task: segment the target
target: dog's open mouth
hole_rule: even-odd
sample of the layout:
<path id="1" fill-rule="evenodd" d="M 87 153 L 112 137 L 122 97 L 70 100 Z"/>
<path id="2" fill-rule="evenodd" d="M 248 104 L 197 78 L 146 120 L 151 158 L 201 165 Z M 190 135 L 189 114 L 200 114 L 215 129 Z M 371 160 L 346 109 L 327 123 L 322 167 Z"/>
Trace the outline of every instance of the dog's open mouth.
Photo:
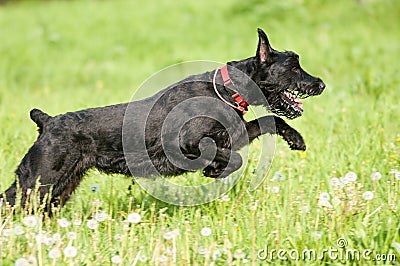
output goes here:
<path id="1" fill-rule="evenodd" d="M 292 119 L 301 116 L 303 112 L 303 104 L 302 99 L 304 99 L 311 96 L 298 90 L 285 90 L 285 91 L 281 93 L 281 102 L 279 110 L 280 109 L 281 113 L 290 119 Z"/>
<path id="2" fill-rule="evenodd" d="M 298 109 L 303 110 L 303 104 L 299 96 L 298 92 L 292 92 L 286 91 L 283 93 L 283 97 L 286 102 L 294 107 Z"/>

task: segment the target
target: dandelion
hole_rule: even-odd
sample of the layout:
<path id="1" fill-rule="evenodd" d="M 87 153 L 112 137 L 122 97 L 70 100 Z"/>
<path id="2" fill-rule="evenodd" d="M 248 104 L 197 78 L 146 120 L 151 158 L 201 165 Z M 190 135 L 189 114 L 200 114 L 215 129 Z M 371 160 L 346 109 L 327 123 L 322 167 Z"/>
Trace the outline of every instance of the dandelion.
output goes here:
<path id="1" fill-rule="evenodd" d="M 234 252 L 233 257 L 234 258 L 239 260 L 244 258 L 246 254 L 240 249 L 238 249 Z"/>
<path id="2" fill-rule="evenodd" d="M 274 173 L 273 180 L 279 181 L 282 181 L 286 179 L 285 175 L 280 171 L 277 171 Z"/>
<path id="3" fill-rule="evenodd" d="M 62 219 L 58 219 L 58 223 L 60 227 L 65 228 L 69 227 L 71 224 L 72 223 L 65 218 L 60 218 Z"/>
<path id="4" fill-rule="evenodd" d="M 122 234 L 117 234 L 114 236 L 114 240 L 118 241 L 122 241 L 124 237 Z"/>
<path id="5" fill-rule="evenodd" d="M 95 218 L 96 221 L 101 222 L 106 221 L 104 220 L 108 219 L 109 216 L 108 215 L 105 211 L 100 211 L 96 213 L 94 218 Z"/>
<path id="6" fill-rule="evenodd" d="M 330 196 L 328 192 L 321 192 L 319 196 L 319 200 L 322 201 L 328 201 L 330 200 Z"/>
<path id="7" fill-rule="evenodd" d="M 114 264 L 121 264 L 123 260 L 121 256 L 117 255 L 113 255 L 115 256 L 111 257 L 111 262 Z"/>
<path id="8" fill-rule="evenodd" d="M 16 225 L 13 230 L 15 235 L 21 235 L 25 233 L 25 231 L 24 227 L 20 225 Z"/>
<path id="9" fill-rule="evenodd" d="M 399 171 L 392 169 L 389 173 L 389 174 L 393 174 L 396 180 L 400 180 L 400 171 Z"/>
<path id="10" fill-rule="evenodd" d="M 169 240 L 173 239 L 175 235 L 174 234 L 172 231 L 167 231 L 167 232 L 163 234 L 163 238 L 167 240 Z"/>
<path id="11" fill-rule="evenodd" d="M 321 231 L 316 231 L 312 233 L 312 236 L 317 239 L 321 239 L 323 234 L 322 233 Z"/>
<path id="12" fill-rule="evenodd" d="M 230 197 L 228 195 L 224 194 L 221 198 L 221 200 L 225 202 L 229 202 L 230 201 Z"/>
<path id="13" fill-rule="evenodd" d="M 357 174 L 354 172 L 348 172 L 345 176 L 344 178 L 348 180 L 348 182 L 355 182 L 357 178 Z"/>
<path id="14" fill-rule="evenodd" d="M 207 237 L 211 235 L 212 231 L 210 228 L 206 227 L 204 228 L 202 228 L 200 233 L 202 234 L 200 235 Z"/>
<path id="15" fill-rule="evenodd" d="M 2 232 L 2 234 L 0 230 L 0 232 L 2 235 L 3 236 L 7 237 L 10 236 L 10 235 L 12 231 L 13 230 L 6 228 L 8 229 L 3 229 Z"/>
<path id="16" fill-rule="evenodd" d="M 65 257 L 70 258 L 72 258 L 76 256 L 77 254 L 77 249 L 73 246 L 69 246 L 65 248 L 64 248 L 63 252 Z"/>
<path id="17" fill-rule="evenodd" d="M 148 258 L 147 257 L 146 255 L 142 255 L 139 257 L 139 261 L 142 262 L 146 262 Z"/>
<path id="18" fill-rule="evenodd" d="M 30 216 L 26 216 L 23 220 L 23 224 L 28 227 L 34 227 L 38 224 L 38 220 L 39 220 L 37 216 L 31 215 Z"/>
<path id="19" fill-rule="evenodd" d="M 379 172 L 375 172 L 371 174 L 371 179 L 374 181 L 380 180 L 382 177 L 381 173 Z"/>
<path id="20" fill-rule="evenodd" d="M 54 248 L 50 250 L 48 255 L 50 255 L 48 256 L 52 259 L 56 259 L 60 257 L 61 256 L 61 252 L 58 248 Z"/>
<path id="21" fill-rule="evenodd" d="M 43 233 L 39 232 L 35 237 L 37 243 L 40 244 L 45 243 L 45 242 L 47 238 Z"/>
<path id="22" fill-rule="evenodd" d="M 330 185 L 333 187 L 340 187 L 342 183 L 339 178 L 335 177 L 334 177 L 330 179 Z"/>
<path id="23" fill-rule="evenodd" d="M 99 225 L 97 221 L 93 219 L 89 219 L 91 220 L 88 220 L 86 224 L 88 228 L 93 230 L 97 229 Z"/>
<path id="24" fill-rule="evenodd" d="M 55 235 L 54 233 L 52 237 L 55 242 L 61 241 L 61 235 L 59 233 L 55 233 Z"/>
<path id="25" fill-rule="evenodd" d="M 70 240 L 76 240 L 77 236 L 77 233 L 75 232 L 68 232 L 67 234 L 67 238 Z"/>
<path id="26" fill-rule="evenodd" d="M 212 256 L 213 260 L 217 260 L 221 258 L 222 254 L 220 250 L 218 249 L 217 249 L 213 252 Z"/>
<path id="27" fill-rule="evenodd" d="M 141 217 L 139 213 L 134 213 L 136 212 L 129 214 L 127 218 L 127 221 L 130 223 L 136 224 L 140 222 L 141 221 Z"/>
<path id="28" fill-rule="evenodd" d="M 329 193 L 325 192 L 321 192 L 323 193 L 320 193 L 319 197 L 318 206 L 323 207 L 330 208 L 334 207 L 330 204 L 329 199 L 330 201 L 330 197 Z"/>
<path id="29" fill-rule="evenodd" d="M 363 199 L 369 201 L 367 200 L 372 200 L 374 197 L 374 193 L 371 191 L 367 191 L 363 193 L 362 196 Z"/>
<path id="30" fill-rule="evenodd" d="M 99 199 L 95 199 L 92 203 L 92 206 L 95 207 L 99 207 L 103 204 L 102 203 Z"/>
<path id="31" fill-rule="evenodd" d="M 46 237 L 43 242 L 46 246 L 51 246 L 55 244 L 57 242 L 51 237 Z"/>
<path id="32" fill-rule="evenodd" d="M 16 266 L 29 266 L 30 264 L 28 260 L 24 258 L 20 258 L 16 260 L 15 265 Z"/>
<path id="33" fill-rule="evenodd" d="M 271 187 L 271 193 L 277 194 L 278 192 L 279 194 L 280 188 L 278 186 L 275 186 Z"/>

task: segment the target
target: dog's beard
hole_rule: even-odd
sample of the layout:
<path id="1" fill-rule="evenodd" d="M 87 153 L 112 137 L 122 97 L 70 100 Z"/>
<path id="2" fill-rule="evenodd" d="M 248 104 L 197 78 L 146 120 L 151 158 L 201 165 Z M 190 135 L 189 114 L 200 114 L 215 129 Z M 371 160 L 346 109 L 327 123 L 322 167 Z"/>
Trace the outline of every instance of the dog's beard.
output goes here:
<path id="1" fill-rule="evenodd" d="M 299 117 L 303 114 L 303 105 L 302 100 L 310 96 L 305 90 L 301 89 L 288 89 L 281 91 L 275 91 L 273 86 L 264 82 L 260 86 L 267 100 L 266 107 L 272 112 L 280 116 L 284 116 L 289 119 L 293 119 Z"/>

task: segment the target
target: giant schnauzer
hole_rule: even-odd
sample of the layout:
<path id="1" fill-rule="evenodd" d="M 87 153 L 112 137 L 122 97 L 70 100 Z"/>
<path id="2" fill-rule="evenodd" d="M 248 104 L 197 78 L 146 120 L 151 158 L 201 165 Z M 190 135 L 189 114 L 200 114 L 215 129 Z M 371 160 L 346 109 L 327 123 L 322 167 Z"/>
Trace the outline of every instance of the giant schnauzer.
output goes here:
<path id="1" fill-rule="evenodd" d="M 106 173 L 118 173 L 130 176 L 176 176 L 188 171 L 203 170 L 204 175 L 213 178 L 224 178 L 241 167 L 242 159 L 238 150 L 263 134 L 279 134 L 293 150 L 305 150 L 306 146 L 300 133 L 291 127 L 280 117 L 273 115 L 266 116 L 247 122 L 243 117 L 248 105 L 262 105 L 275 114 L 291 119 L 301 116 L 303 112 L 302 98 L 321 94 L 325 87 L 321 79 L 311 76 L 300 67 L 298 54 L 288 51 L 280 52 L 272 48 L 265 33 L 258 28 L 259 39 L 256 55 L 243 60 L 229 62 L 224 66 L 212 71 L 189 77 L 168 87 L 150 98 L 123 104 L 71 112 L 53 117 L 37 109 L 30 111 L 30 117 L 38 126 L 39 136 L 22 160 L 16 171 L 17 179 L 2 195 L 10 205 L 15 205 L 18 188 L 22 191 L 21 202 L 23 206 L 27 199 L 27 189 L 33 189 L 39 183 L 38 192 L 42 201 L 47 194 L 48 204 L 64 204 L 81 181 L 84 174 L 89 168 L 96 168 Z M 177 143 L 179 153 L 183 154 L 188 163 L 180 164 L 169 151 L 175 149 L 171 143 Z M 188 116 L 176 133 L 174 123 L 181 116 Z M 201 109 L 201 114 L 190 120 L 190 114 Z M 163 128 L 164 121 L 170 119 L 173 126 Z M 168 115 L 175 110 L 177 114 L 171 119 Z M 180 111 L 176 111 L 177 106 L 181 106 Z M 261 94 L 255 93 L 258 88 Z"/>

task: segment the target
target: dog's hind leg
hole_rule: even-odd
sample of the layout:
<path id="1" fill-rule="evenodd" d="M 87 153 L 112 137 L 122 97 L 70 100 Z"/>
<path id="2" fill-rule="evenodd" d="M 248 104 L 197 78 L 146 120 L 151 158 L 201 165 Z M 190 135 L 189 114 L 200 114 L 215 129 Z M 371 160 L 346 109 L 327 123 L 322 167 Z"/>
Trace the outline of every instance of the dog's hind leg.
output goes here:
<path id="1" fill-rule="evenodd" d="M 213 161 L 203 170 L 203 174 L 208 177 L 217 178 L 223 178 L 227 176 L 240 168 L 242 164 L 242 159 L 239 153 L 226 148 L 218 148 L 216 155 Z"/>

